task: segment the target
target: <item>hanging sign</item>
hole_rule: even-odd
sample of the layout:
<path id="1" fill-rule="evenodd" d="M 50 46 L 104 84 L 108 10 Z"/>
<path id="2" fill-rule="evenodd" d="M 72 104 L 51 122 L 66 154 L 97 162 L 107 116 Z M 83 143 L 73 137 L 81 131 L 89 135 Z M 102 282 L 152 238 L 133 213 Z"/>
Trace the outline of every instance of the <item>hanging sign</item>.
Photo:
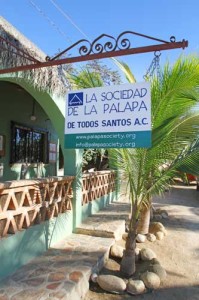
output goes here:
<path id="1" fill-rule="evenodd" d="M 123 148 L 136 148 L 151 147 L 151 109 L 150 84 L 146 82 L 142 83 L 117 85 L 95 88 L 85 89 L 76 91 L 72 91 L 67 94 L 66 101 L 65 124 L 65 148 Z"/>

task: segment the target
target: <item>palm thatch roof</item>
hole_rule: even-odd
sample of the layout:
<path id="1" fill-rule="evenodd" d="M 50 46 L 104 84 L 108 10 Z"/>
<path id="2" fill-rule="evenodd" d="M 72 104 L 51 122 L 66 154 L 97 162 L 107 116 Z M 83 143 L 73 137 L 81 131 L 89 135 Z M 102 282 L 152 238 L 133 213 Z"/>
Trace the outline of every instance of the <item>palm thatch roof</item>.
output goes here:
<path id="1" fill-rule="evenodd" d="M 0 40 L 0 67 L 1 69 L 23 65 L 32 64 L 33 62 L 28 58 L 32 57 L 40 61 L 45 61 L 47 55 L 37 47 L 14 27 L 2 17 L 0 15 L 0 37 L 4 38 Z M 53 66 L 55 67 L 50 67 L 20 72 L 15 72 L 14 75 L 20 81 L 21 77 L 26 79 L 33 84 L 35 88 L 54 94 L 64 95 L 66 92 L 68 87 L 68 83 L 65 77 L 62 72 L 62 66 Z M 24 52 L 27 55 L 23 55 Z M 23 53 L 19 51 L 23 51 Z"/>

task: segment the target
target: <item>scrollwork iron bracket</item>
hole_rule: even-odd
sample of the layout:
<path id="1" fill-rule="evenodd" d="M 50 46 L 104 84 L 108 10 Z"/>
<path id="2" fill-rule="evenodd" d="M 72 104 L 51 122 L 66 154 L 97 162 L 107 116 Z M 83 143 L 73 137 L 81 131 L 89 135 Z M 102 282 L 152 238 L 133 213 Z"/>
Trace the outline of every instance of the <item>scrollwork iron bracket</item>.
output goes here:
<path id="1" fill-rule="evenodd" d="M 11 68 L 3 69 L 0 70 L 0 74 L 34 69 L 52 66 L 72 63 L 113 57 L 117 57 L 127 55 L 159 51 L 181 48 L 183 49 L 188 47 L 188 41 L 183 39 L 182 41 L 177 42 L 174 36 L 171 37 L 169 41 L 167 41 L 149 36 L 131 31 L 125 31 L 120 34 L 117 38 L 107 34 L 102 34 L 91 42 L 89 40 L 83 39 L 80 40 L 75 43 L 55 56 L 51 57 L 47 56 L 46 61 L 42 62 L 35 61 L 27 65 L 16 66 Z M 157 42 L 156 44 L 151 45 L 147 45 L 139 47 L 132 47 L 133 44 L 130 39 L 134 36 L 140 37 L 149 40 Z M 73 56 L 63 57 L 68 55 L 71 50 L 77 52 L 77 55 Z"/>

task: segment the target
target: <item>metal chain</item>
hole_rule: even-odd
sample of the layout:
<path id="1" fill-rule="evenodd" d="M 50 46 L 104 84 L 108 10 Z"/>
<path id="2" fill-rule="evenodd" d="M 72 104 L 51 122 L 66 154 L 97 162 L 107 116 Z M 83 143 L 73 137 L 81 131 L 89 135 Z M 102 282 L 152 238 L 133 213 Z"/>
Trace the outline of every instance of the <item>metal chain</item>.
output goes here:
<path id="1" fill-rule="evenodd" d="M 142 77 L 146 80 L 150 79 L 154 74 L 156 69 L 157 78 L 160 79 L 160 59 L 161 53 L 154 52 L 154 57 L 146 73 L 146 74 Z"/>

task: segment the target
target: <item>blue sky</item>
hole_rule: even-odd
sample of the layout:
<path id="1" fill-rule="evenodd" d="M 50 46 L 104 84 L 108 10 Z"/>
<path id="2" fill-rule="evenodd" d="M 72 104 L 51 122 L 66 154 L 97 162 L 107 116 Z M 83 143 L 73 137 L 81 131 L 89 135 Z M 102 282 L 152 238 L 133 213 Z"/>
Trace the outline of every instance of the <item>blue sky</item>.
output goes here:
<path id="1" fill-rule="evenodd" d="M 182 54 L 199 53 L 199 0 L 135 0 L 101 0 L 99 1 L 87 0 L 0 0 L 0 9 L 1 15 L 16 27 L 20 31 L 40 48 L 50 56 L 52 56 L 60 50 L 64 49 L 80 39 L 87 37 L 92 41 L 101 34 L 104 33 L 117 37 L 121 32 L 128 30 L 159 38 L 165 40 L 169 40 L 170 36 L 174 35 L 177 41 L 184 39 L 189 40 L 189 47 L 185 50 L 180 49 L 165 51 L 161 52 L 161 67 L 168 60 L 172 63 Z M 143 77 L 153 58 L 153 53 L 149 53 L 120 57 L 120 59 L 128 63 L 138 81 L 142 81 Z M 142 39 L 135 39 L 135 47 L 141 46 L 146 42 Z M 104 62 L 114 67 L 107 58 Z"/>

